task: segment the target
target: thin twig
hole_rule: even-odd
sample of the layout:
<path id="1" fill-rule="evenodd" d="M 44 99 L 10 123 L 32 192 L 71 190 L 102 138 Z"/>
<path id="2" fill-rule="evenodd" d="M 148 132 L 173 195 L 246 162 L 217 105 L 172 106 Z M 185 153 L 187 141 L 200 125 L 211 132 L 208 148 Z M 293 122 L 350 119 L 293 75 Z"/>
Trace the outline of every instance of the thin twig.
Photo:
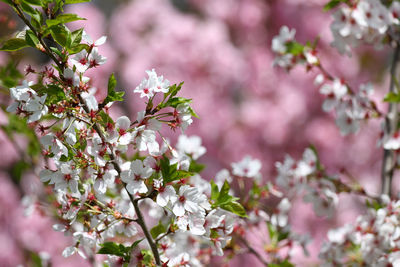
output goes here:
<path id="1" fill-rule="evenodd" d="M 246 239 L 245 239 L 239 235 L 237 235 L 238 240 L 249 250 L 247 251 L 257 257 L 258 260 L 265 266 L 269 266 L 268 262 L 252 247 L 251 246 Z"/>

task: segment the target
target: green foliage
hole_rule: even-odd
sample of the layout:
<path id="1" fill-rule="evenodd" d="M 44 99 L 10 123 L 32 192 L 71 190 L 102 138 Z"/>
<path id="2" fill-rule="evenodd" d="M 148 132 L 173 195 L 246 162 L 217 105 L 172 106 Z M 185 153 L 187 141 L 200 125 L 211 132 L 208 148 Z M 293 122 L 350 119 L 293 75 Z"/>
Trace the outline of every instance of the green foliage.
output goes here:
<path id="1" fill-rule="evenodd" d="M 384 207 L 381 202 L 380 204 L 377 200 L 371 199 L 373 200 L 366 199 L 366 205 L 368 208 L 376 210 L 376 211 Z"/>
<path id="2" fill-rule="evenodd" d="M 67 162 L 71 161 L 74 157 L 75 154 L 72 148 L 70 147 L 68 147 L 68 156 L 63 155 L 60 157 L 60 161 L 63 162 Z"/>
<path id="3" fill-rule="evenodd" d="M 79 17 L 77 14 L 63 13 L 65 14 L 61 14 L 54 19 L 50 19 L 46 20 L 46 23 L 48 27 L 52 27 L 57 25 L 66 23 L 79 20 L 87 20 L 84 18 Z"/>
<path id="4" fill-rule="evenodd" d="M 304 50 L 304 46 L 297 42 L 293 41 L 286 44 L 287 52 L 288 53 L 296 56 L 302 54 Z"/>
<path id="5" fill-rule="evenodd" d="M 19 183 L 24 172 L 30 169 L 31 167 L 31 165 L 23 160 L 20 160 L 13 164 L 11 170 L 11 176 L 14 181 L 18 183 Z"/>
<path id="6" fill-rule="evenodd" d="M 117 84 L 114 73 L 112 73 L 109 78 L 108 83 L 108 94 L 106 98 L 104 100 L 102 104 L 102 106 L 104 106 L 111 102 L 118 101 L 123 101 L 124 92 L 119 92 L 115 91 L 116 84 Z"/>
<path id="7" fill-rule="evenodd" d="M 29 46 L 24 39 L 18 38 L 13 38 L 8 40 L 7 40 L 0 49 L 0 51 L 16 51 L 26 47 Z"/>
<path id="8" fill-rule="evenodd" d="M 165 107 L 172 107 L 176 108 L 179 104 L 183 104 L 186 103 L 190 104 L 192 101 L 191 99 L 187 99 L 182 97 L 170 97 L 164 104 Z"/>
<path id="9" fill-rule="evenodd" d="M 42 6 L 43 5 L 43 1 L 41 0 L 21 0 L 27 4 L 32 5 Z"/>
<path id="10" fill-rule="evenodd" d="M 182 86 L 184 83 L 185 82 L 181 82 L 181 83 L 177 85 L 175 84 L 171 86 L 170 85 L 169 92 L 165 94 L 169 95 L 171 97 L 173 97 L 181 90 Z"/>
<path id="11" fill-rule="evenodd" d="M 279 228 L 269 222 L 266 222 L 267 224 L 269 235 L 271 242 L 271 243 L 275 245 L 279 242 L 288 238 L 290 232 Z"/>
<path id="12" fill-rule="evenodd" d="M 25 36 L 25 40 L 28 45 L 35 48 L 38 46 L 39 42 L 38 38 L 36 36 L 31 30 L 27 30 Z"/>
<path id="13" fill-rule="evenodd" d="M 315 145 L 311 144 L 310 146 L 309 144 L 309 148 L 312 150 L 316 157 L 316 169 L 319 171 L 323 171 L 324 169 L 324 168 L 320 161 L 317 149 L 316 149 Z"/>
<path id="14" fill-rule="evenodd" d="M 400 94 L 397 94 L 393 92 L 389 92 L 389 93 L 385 95 L 384 100 L 384 102 L 397 103 L 399 103 L 400 101 Z"/>
<path id="15" fill-rule="evenodd" d="M 125 263 L 129 263 L 130 261 L 132 249 L 133 251 L 143 239 L 141 239 L 136 241 L 130 246 L 126 246 L 112 242 L 106 242 L 100 246 L 102 246 L 97 253 L 98 254 L 105 254 L 118 256 L 122 258 L 124 258 L 123 259 Z"/>
<path id="16" fill-rule="evenodd" d="M 204 164 L 200 164 L 195 161 L 196 160 L 191 160 L 189 168 L 189 172 L 198 173 L 200 173 L 205 167 L 205 165 Z"/>
<path id="17" fill-rule="evenodd" d="M 267 265 L 270 267 L 293 267 L 295 266 L 286 259 L 285 260 L 278 263 L 271 263 Z"/>
<path id="18" fill-rule="evenodd" d="M 194 173 L 188 171 L 178 170 L 177 167 L 178 163 L 171 165 L 169 160 L 167 157 L 163 157 L 160 161 L 161 166 L 161 171 L 163 178 L 164 184 L 166 184 L 173 181 L 186 178 L 194 175 Z"/>
<path id="19" fill-rule="evenodd" d="M 39 142 L 37 138 L 36 134 L 33 129 L 28 126 L 26 118 L 21 118 L 16 115 L 7 113 L 8 117 L 8 124 L 6 125 L 1 125 L 1 129 L 5 132 L 10 139 L 10 140 L 14 140 L 14 136 L 16 133 L 24 135 L 28 140 L 28 144 L 26 150 L 29 156 L 35 156 L 39 154 L 41 150 Z"/>
<path id="20" fill-rule="evenodd" d="M 142 250 L 141 253 L 143 255 L 143 259 L 142 262 L 143 266 L 156 266 L 153 263 L 153 255 L 151 251 L 149 250 Z"/>
<path id="21" fill-rule="evenodd" d="M 23 76 L 16 67 L 16 65 L 11 61 L 6 64 L 7 65 L 1 66 L 0 67 L 0 86 L 6 87 L 7 88 L 11 88 L 16 86 L 19 84 L 19 80 L 23 78 Z"/>
<path id="22" fill-rule="evenodd" d="M 72 39 L 72 35 L 69 29 L 64 25 L 56 25 L 50 28 L 49 29 L 50 33 L 53 38 L 59 45 L 68 49 L 71 45 Z"/>
<path id="23" fill-rule="evenodd" d="M 160 235 L 166 232 L 167 230 L 165 226 L 161 223 L 161 221 L 159 221 L 159 223 L 150 230 L 151 236 L 152 234 L 153 239 L 155 239 Z"/>
<path id="24" fill-rule="evenodd" d="M 90 0 L 65 0 L 65 4 L 74 4 L 88 2 L 92 1 Z"/>
<path id="25" fill-rule="evenodd" d="M 56 104 L 60 102 L 61 101 L 66 99 L 66 96 L 62 88 L 54 84 L 49 84 L 45 86 L 41 84 L 36 84 L 31 86 L 31 88 L 35 90 L 39 95 L 47 94 L 47 97 L 45 102 L 47 105 Z"/>
<path id="26" fill-rule="evenodd" d="M 349 3 L 349 0 L 332 0 L 330 1 L 326 4 L 324 5 L 323 10 L 325 12 L 326 12 L 338 6 L 339 4 L 344 3 Z"/>
<path id="27" fill-rule="evenodd" d="M 31 265 L 28 266 L 37 267 L 43 267 L 42 260 L 38 254 L 36 252 L 30 251 L 29 253 L 31 264 Z"/>
<path id="28" fill-rule="evenodd" d="M 246 212 L 243 206 L 236 200 L 240 199 L 235 197 L 229 195 L 230 186 L 228 182 L 226 180 L 224 183 L 220 190 L 219 190 L 217 185 L 212 180 L 211 182 L 211 200 L 213 201 L 212 206 L 214 208 L 219 207 L 223 209 L 231 212 L 241 217 L 247 217 Z"/>
<path id="29" fill-rule="evenodd" d="M 13 2 L 10 0 L 0 0 L 0 1 L 10 5 L 13 5 Z"/>

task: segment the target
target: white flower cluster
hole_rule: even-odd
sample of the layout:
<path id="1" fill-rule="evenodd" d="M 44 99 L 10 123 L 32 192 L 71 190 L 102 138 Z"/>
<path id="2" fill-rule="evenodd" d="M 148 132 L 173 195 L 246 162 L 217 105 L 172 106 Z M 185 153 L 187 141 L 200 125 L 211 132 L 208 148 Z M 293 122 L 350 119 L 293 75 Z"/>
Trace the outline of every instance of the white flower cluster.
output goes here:
<path id="1" fill-rule="evenodd" d="M 324 111 L 328 112 L 332 110 L 336 110 L 336 123 L 340 129 L 342 135 L 358 132 L 361 121 L 369 119 L 376 111 L 374 103 L 370 98 L 373 92 L 373 87 L 370 83 L 360 85 L 358 93 L 353 93 L 343 80 L 337 78 L 333 78 L 323 72 L 321 67 L 321 73 L 315 78 L 315 84 L 320 86 L 320 93 L 326 97 L 322 107 Z M 295 29 L 289 30 L 287 26 L 282 26 L 280 32 L 279 36 L 275 36 L 272 41 L 272 50 L 276 53 L 275 64 L 288 70 L 299 63 L 304 64 L 308 67 L 316 66 L 320 67 L 320 63 L 316 51 L 307 46 L 303 47 L 299 44 L 296 44 L 301 47 L 295 54 L 288 50 L 288 45 L 297 43 L 294 41 Z"/>
<path id="2" fill-rule="evenodd" d="M 7 112 L 14 112 L 18 114 L 23 114 L 28 116 L 28 124 L 39 120 L 42 116 L 46 115 L 48 111 L 48 107 L 44 104 L 47 97 L 47 93 L 40 96 L 32 89 L 29 87 L 34 84 L 31 82 L 28 83 L 25 79 L 21 85 L 16 87 L 10 88 L 11 98 L 15 101 L 11 105 L 7 107 Z"/>
<path id="3" fill-rule="evenodd" d="M 251 156 L 247 155 L 239 162 L 233 163 L 231 164 L 232 168 L 232 174 L 239 177 L 252 178 L 259 180 L 261 179 L 261 175 L 260 171 L 262 166 L 260 160 L 256 159 L 253 159 Z"/>
<path id="4" fill-rule="evenodd" d="M 273 64 L 286 69 L 290 69 L 295 63 L 295 60 L 293 55 L 289 53 L 287 53 L 287 44 L 293 41 L 295 36 L 296 30 L 294 29 L 290 29 L 286 26 L 282 26 L 280 29 L 279 35 L 274 37 L 272 41 L 272 51 L 277 54 Z"/>
<path id="5" fill-rule="evenodd" d="M 382 42 L 391 26 L 399 24 L 400 6 L 400 2 L 393 1 L 389 9 L 378 0 L 359 0 L 349 6 L 342 5 L 333 15 L 334 21 L 331 25 L 331 29 L 334 39 L 332 46 L 336 47 L 340 53 L 344 54 L 345 53 L 351 55 L 351 48 L 363 43 L 371 44 L 378 48 L 382 48 Z"/>
<path id="6" fill-rule="evenodd" d="M 374 105 L 370 98 L 373 92 L 373 88 L 372 84 L 361 84 L 358 93 L 350 93 L 348 86 L 341 80 L 337 78 L 333 79 L 333 81 L 325 80 L 324 76 L 321 74 L 316 77 L 315 83 L 318 85 L 323 84 L 320 88 L 320 93 L 326 96 L 322 107 L 325 112 L 335 110 L 337 118 L 336 119 L 336 123 L 340 130 L 342 135 L 346 135 L 351 133 L 355 133 L 359 131 L 361 121 L 369 119 L 371 117 Z"/>
<path id="7" fill-rule="evenodd" d="M 60 214 L 65 220 L 69 221 L 69 225 L 55 225 L 54 228 L 59 231 L 72 231 L 76 244 L 65 249 L 62 255 L 67 256 L 77 253 L 85 257 L 94 254 L 105 240 L 120 234 L 130 237 L 139 233 L 134 222 L 136 216 L 127 194 L 117 197 L 111 198 L 106 193 L 118 196 L 125 191 L 118 191 L 117 178 L 125 184 L 127 192 L 135 198 L 150 192 L 158 192 L 149 214 L 164 214 L 165 223 L 174 222 L 175 232 L 179 235 L 186 234 L 187 238 L 193 239 L 195 235 L 199 241 L 214 247 L 214 254 L 223 255 L 222 249 L 230 239 L 233 228 L 233 214 L 219 209 L 213 209 L 206 194 L 211 195 L 210 185 L 198 175 L 193 176 L 186 185 L 175 182 L 163 183 L 164 178 L 160 169 L 160 159 L 170 151 L 172 157 L 169 164 L 181 171 L 188 172 L 192 160 L 196 160 L 206 152 L 198 136 L 180 136 L 175 150 L 165 139 L 161 147 L 156 138 L 161 128 L 161 122 L 144 111 L 139 112 L 136 121 L 132 123 L 128 117 L 122 115 L 114 123 L 109 122 L 101 136 L 96 132 L 91 131 L 82 115 L 86 113 L 83 107 L 76 114 L 76 118 L 67 118 L 63 120 L 62 134 L 47 133 L 41 139 L 45 154 L 53 158 L 55 170 L 45 169 L 40 174 L 42 182 L 52 185 L 59 196 L 59 202 L 62 207 Z M 177 237 L 172 235 L 162 239 L 162 242 L 169 242 L 169 248 L 165 247 L 162 257 L 169 266 L 174 262 L 178 262 L 183 258 L 191 262 L 197 262 L 195 253 L 183 254 L 174 241 Z M 103 212 L 92 217 L 89 224 L 91 230 L 80 225 L 78 218 L 79 211 L 92 202 L 96 205 L 112 205 L 118 212 L 103 207 Z M 90 113 L 86 116 L 93 117 L 98 109 L 98 103 L 94 96 L 95 88 L 81 94 Z M 63 75 L 69 87 L 84 86 L 88 80 L 77 75 L 70 69 L 66 69 Z M 181 127 L 186 128 L 188 124 L 187 114 L 189 105 L 177 106 L 173 116 L 181 119 Z M 127 160 L 120 156 L 131 149 L 148 155 L 143 159 Z M 68 152 L 74 147 L 83 135 L 87 146 L 71 159 Z M 120 178 L 110 159 L 111 154 L 115 155 L 114 161 L 121 167 Z M 163 87 L 166 93 L 169 88 Z M 201 185 L 209 185 L 202 189 Z"/>
<path id="8" fill-rule="evenodd" d="M 400 266 L 400 221 L 398 215 L 400 211 L 400 201 L 392 201 L 386 198 L 384 206 L 378 209 L 369 209 L 367 214 L 357 218 L 355 225 L 348 224 L 340 228 L 328 231 L 328 242 L 323 245 L 320 252 L 320 257 L 324 262 L 321 266 L 331 267 L 336 266 Z"/>
<path id="9" fill-rule="evenodd" d="M 74 55 L 74 57 L 70 59 L 70 61 L 74 67 L 75 66 L 77 71 L 81 73 L 85 72 L 89 69 L 104 64 L 107 58 L 99 54 L 97 47 L 104 44 L 106 41 L 106 36 L 103 36 L 94 42 L 92 40 L 90 36 L 85 32 L 83 32 L 82 38 L 91 48 L 89 52 L 84 49 L 78 53 Z"/>
<path id="10" fill-rule="evenodd" d="M 286 26 L 282 26 L 280 29 L 279 35 L 275 36 L 272 40 L 271 50 L 275 53 L 275 57 L 273 65 L 276 65 L 287 70 L 289 70 L 299 63 L 304 64 L 308 66 L 314 66 L 319 64 L 319 60 L 317 56 L 317 51 L 307 46 L 303 46 L 295 41 L 295 37 L 296 29 L 290 29 Z"/>
<path id="11" fill-rule="evenodd" d="M 319 216 L 326 216 L 331 217 L 335 211 L 335 208 L 338 202 L 338 198 L 333 178 L 323 177 L 318 171 L 316 167 L 317 162 L 317 158 L 313 150 L 308 147 L 304 152 L 301 160 L 297 161 L 287 155 L 283 163 L 279 162 L 276 163 L 278 174 L 276 181 L 277 185 L 286 190 L 289 196 L 304 194 L 304 201 L 312 203 L 315 213 Z"/>
<path id="12" fill-rule="evenodd" d="M 148 99 L 152 97 L 158 92 L 167 93 L 169 90 L 169 86 L 170 84 L 168 80 L 164 80 L 163 76 L 157 76 L 157 74 L 154 69 L 150 70 L 152 71 L 148 70 L 146 72 L 148 76 L 148 79 L 143 79 L 139 86 L 137 86 L 134 90 L 135 93 L 140 93 L 142 98 L 143 97 L 147 97 Z"/>

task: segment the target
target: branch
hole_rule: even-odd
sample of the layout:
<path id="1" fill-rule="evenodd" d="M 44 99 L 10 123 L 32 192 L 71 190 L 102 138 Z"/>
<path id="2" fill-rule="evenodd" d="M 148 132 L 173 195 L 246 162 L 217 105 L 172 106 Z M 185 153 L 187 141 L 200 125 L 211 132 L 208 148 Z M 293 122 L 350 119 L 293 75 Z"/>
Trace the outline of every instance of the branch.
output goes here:
<path id="1" fill-rule="evenodd" d="M 391 150 L 384 149 L 384 152 L 382 165 L 381 176 L 382 184 L 381 193 L 386 195 L 391 196 L 391 187 L 394 169 L 396 162 L 395 151 Z M 397 128 L 398 118 L 398 107 L 397 103 L 389 103 L 389 110 L 385 118 L 385 126 L 384 130 L 386 135 L 390 136 L 394 134 Z M 395 84 L 398 61 L 399 61 L 400 47 L 398 43 L 396 42 L 393 58 L 390 71 L 391 77 L 390 83 L 389 92 L 396 93 L 396 88 Z"/>
<path id="2" fill-rule="evenodd" d="M 160 255 L 159 254 L 156 243 L 154 241 L 148 229 L 143 216 L 138 205 L 138 201 L 141 199 L 134 199 L 132 195 L 128 191 L 124 182 L 124 187 L 134 207 L 136 214 L 138 218 L 136 221 L 140 226 L 147 240 L 152 251 L 157 265 L 161 265 Z M 120 176 L 122 170 L 116 160 L 114 152 L 111 146 L 111 153 L 109 154 L 110 158 L 115 170 L 118 172 L 118 176 Z M 103 141 L 107 140 L 106 139 L 103 133 L 97 123 L 93 123 L 93 128 Z M 85 102 L 80 94 L 78 94 L 79 100 L 83 107 L 86 113 L 90 113 L 88 108 L 85 103 Z"/>
<path id="3" fill-rule="evenodd" d="M 238 240 L 249 250 L 247 251 L 257 257 L 258 260 L 265 266 L 269 266 L 268 262 L 266 262 L 260 254 L 252 247 L 250 245 L 247 240 L 242 237 L 239 235 L 237 235 Z"/>
<path id="4" fill-rule="evenodd" d="M 25 24 L 29 27 L 38 39 L 40 43 L 43 47 L 45 51 L 41 51 L 43 52 L 49 56 L 56 64 L 61 70 L 61 71 L 65 68 L 51 51 L 47 45 L 43 40 L 41 37 L 41 36 L 37 31 L 36 29 L 29 21 L 25 16 L 20 6 L 13 1 L 13 5 L 16 10 L 17 15 L 22 19 Z"/>

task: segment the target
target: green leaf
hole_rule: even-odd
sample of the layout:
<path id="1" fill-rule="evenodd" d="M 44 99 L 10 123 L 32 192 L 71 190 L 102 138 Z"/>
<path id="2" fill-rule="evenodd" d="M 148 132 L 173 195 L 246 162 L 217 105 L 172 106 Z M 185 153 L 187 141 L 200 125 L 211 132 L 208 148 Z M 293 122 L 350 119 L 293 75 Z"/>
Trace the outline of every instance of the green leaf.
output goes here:
<path id="1" fill-rule="evenodd" d="M 43 4 L 41 0 L 21 0 L 24 2 L 28 4 L 33 5 L 42 6 L 42 4 Z"/>
<path id="2" fill-rule="evenodd" d="M 299 55 L 303 53 L 304 47 L 303 45 L 294 41 L 293 41 L 286 44 L 287 52 L 288 53 L 294 55 Z"/>
<path id="3" fill-rule="evenodd" d="M 229 195 L 230 186 L 228 182 L 226 181 L 225 181 L 219 193 L 216 203 L 218 205 L 220 205 L 228 203 L 234 199 L 235 198 Z"/>
<path id="4" fill-rule="evenodd" d="M 211 200 L 217 201 L 215 200 L 217 200 L 219 195 L 219 191 L 218 187 L 212 179 L 211 182 Z"/>
<path id="5" fill-rule="evenodd" d="M 52 36 L 57 43 L 62 46 L 68 48 L 66 49 L 70 48 L 71 42 L 71 37 L 72 35 L 68 28 L 63 25 L 58 25 L 54 26 L 49 29 Z"/>
<path id="6" fill-rule="evenodd" d="M 115 77 L 114 73 L 112 73 L 109 78 L 108 83 L 108 94 L 106 98 L 104 100 L 102 104 L 102 106 L 104 106 L 111 102 L 118 101 L 122 101 L 124 100 L 123 97 L 125 93 L 126 92 L 116 92 L 115 89 L 117 83 Z"/>
<path id="7" fill-rule="evenodd" d="M 316 157 L 316 166 L 317 170 L 322 171 L 324 170 L 324 168 L 320 161 L 317 149 L 316 149 L 315 145 L 311 144 L 310 146 L 309 144 L 309 148 L 312 150 Z"/>
<path id="8" fill-rule="evenodd" d="M 194 111 L 192 107 L 188 106 L 190 107 L 188 108 L 190 112 L 192 117 L 199 118 L 198 114 Z"/>
<path id="9" fill-rule="evenodd" d="M 54 19 L 50 19 L 46 20 L 46 25 L 47 23 L 48 27 L 52 27 L 57 25 L 66 23 L 79 20 L 87 20 L 84 18 L 80 17 L 76 14 L 64 13 L 65 14 L 61 14 Z"/>
<path id="10" fill-rule="evenodd" d="M 282 261 L 278 263 L 272 263 L 268 264 L 268 267 L 293 267 L 295 266 L 291 263 L 286 259 L 287 260 Z"/>
<path id="11" fill-rule="evenodd" d="M 42 260 L 38 254 L 32 251 L 29 252 L 31 261 L 32 267 L 43 267 Z"/>
<path id="12" fill-rule="evenodd" d="M 169 175 L 170 171 L 170 162 L 168 158 L 164 156 L 165 157 L 161 158 L 160 163 L 161 172 L 163 176 L 164 177 L 168 175 Z"/>
<path id="13" fill-rule="evenodd" d="M 244 208 L 241 204 L 235 201 L 233 201 L 226 204 L 223 204 L 219 207 L 225 210 L 229 211 L 241 217 L 248 217 Z"/>
<path id="14" fill-rule="evenodd" d="M 74 46 L 79 45 L 82 39 L 83 30 L 85 29 L 81 28 L 77 30 L 76 30 L 71 33 L 71 45 Z"/>
<path id="15" fill-rule="evenodd" d="M 63 12 L 64 1 L 62 0 L 55 0 L 55 4 L 53 8 L 53 14 L 55 14 L 60 11 L 61 12 Z"/>
<path id="16" fill-rule="evenodd" d="M 277 231 L 276 226 L 275 226 L 271 223 L 270 222 L 266 222 L 268 230 L 269 235 L 269 239 L 276 242 Z"/>
<path id="17" fill-rule="evenodd" d="M 31 86 L 38 94 L 43 95 L 44 93 L 48 94 L 45 102 L 47 105 L 56 104 L 61 101 L 66 99 L 65 93 L 64 92 L 62 88 L 57 86 L 58 85 L 51 84 L 44 86 L 40 84 L 36 84 L 36 85 Z"/>
<path id="18" fill-rule="evenodd" d="M 165 226 L 160 222 L 162 221 L 159 221 L 158 225 L 154 226 L 150 231 L 151 235 L 152 235 L 153 239 L 155 239 L 161 234 L 165 233 L 167 230 Z"/>
<path id="19" fill-rule="evenodd" d="M 187 99 L 182 97 L 171 97 L 173 98 L 169 98 L 167 102 L 164 103 L 164 107 L 172 107 L 176 108 L 179 104 L 190 103 L 193 101 L 191 99 Z"/>
<path id="20" fill-rule="evenodd" d="M 189 169 L 190 172 L 199 173 L 205 168 L 205 165 L 204 164 L 200 164 L 198 163 L 194 160 L 192 160 L 190 164 Z"/>
<path id="21" fill-rule="evenodd" d="M 89 46 L 86 44 L 77 44 L 79 45 L 74 45 L 67 49 L 68 53 L 71 55 L 78 53 L 83 50 L 84 50 L 84 49 L 88 51 L 89 50 Z"/>
<path id="22" fill-rule="evenodd" d="M 23 2 L 21 2 L 20 5 L 21 9 L 26 13 L 32 16 L 32 15 L 36 13 L 35 9 L 28 4 Z"/>
<path id="23" fill-rule="evenodd" d="M 323 8 L 323 11 L 326 12 L 336 7 L 341 3 L 348 2 L 348 0 L 333 0 L 329 1 Z"/>
<path id="24" fill-rule="evenodd" d="M 153 255 L 151 251 L 149 250 L 142 250 L 141 253 L 143 255 L 143 259 L 142 262 L 143 266 L 154 266 L 153 261 Z"/>
<path id="25" fill-rule="evenodd" d="M 92 1 L 90 0 L 65 0 L 65 4 L 74 4 L 88 2 Z"/>
<path id="26" fill-rule="evenodd" d="M 184 85 L 184 82 L 180 82 L 182 83 L 178 83 L 180 84 L 178 85 L 175 84 L 171 86 L 168 93 L 171 96 L 169 97 L 173 97 L 181 90 L 183 83 Z"/>
<path id="27" fill-rule="evenodd" d="M 395 103 L 399 103 L 400 101 L 400 94 L 392 93 L 394 92 L 390 92 L 385 96 L 383 101 L 386 102 Z"/>
<path id="28" fill-rule="evenodd" d="M 278 241 L 281 241 L 287 239 L 290 233 L 289 231 L 282 231 L 284 232 L 279 232 L 278 237 Z"/>
<path id="29" fill-rule="evenodd" d="M 108 91 L 109 95 L 113 90 L 114 92 L 117 83 L 114 73 L 112 73 L 109 78 L 108 83 Z"/>
<path id="30" fill-rule="evenodd" d="M 0 0 L 0 1 L 10 5 L 13 5 L 13 2 L 10 0 Z"/>
<path id="31" fill-rule="evenodd" d="M 19 183 L 24 172 L 30 169 L 30 165 L 26 162 L 23 160 L 21 160 L 17 162 L 12 166 L 11 172 L 11 176 L 13 180 Z"/>
<path id="32" fill-rule="evenodd" d="M 101 244 L 102 248 L 101 247 L 97 253 L 98 254 L 105 254 L 114 255 L 122 257 L 124 257 L 124 253 L 122 252 L 121 251 L 119 245 L 113 242 L 106 242 L 103 244 Z"/>
<path id="33" fill-rule="evenodd" d="M 37 46 L 39 43 L 39 41 L 35 34 L 30 30 L 27 30 L 25 35 L 25 39 L 26 43 L 32 47 L 37 48 Z"/>
<path id="34" fill-rule="evenodd" d="M 382 204 L 377 201 L 373 199 L 370 202 L 367 198 L 366 202 L 366 206 L 369 208 L 376 210 L 376 211 L 382 208 L 383 207 Z"/>
<path id="35" fill-rule="evenodd" d="M 247 217 L 246 212 L 244 208 L 240 203 L 236 202 L 237 198 L 230 195 L 229 194 L 230 187 L 228 182 L 226 180 L 220 190 L 219 192 L 218 187 L 212 180 L 211 182 L 211 199 L 214 203 L 212 205 L 213 208 L 219 207 L 226 210 L 231 212 L 241 217 Z"/>
<path id="36" fill-rule="evenodd" d="M 135 249 L 139 244 L 140 242 L 144 240 L 144 238 L 141 239 L 137 240 L 130 246 L 131 251 L 132 250 Z"/>
<path id="37" fill-rule="evenodd" d="M 28 45 L 24 39 L 18 38 L 14 38 L 7 40 L 0 49 L 0 51 L 16 51 L 23 48 L 28 46 Z"/>
<path id="38" fill-rule="evenodd" d="M 195 174 L 189 171 L 179 170 L 177 169 L 178 163 L 171 165 L 169 160 L 167 157 L 163 157 L 160 161 L 160 165 L 161 171 L 163 178 L 164 184 L 166 184 L 173 181 L 186 178 L 194 175 Z"/>
<path id="39" fill-rule="evenodd" d="M 11 60 L 6 64 L 0 67 L 0 86 L 7 87 L 5 88 L 10 88 L 14 87 L 18 85 L 20 80 L 24 77 L 19 71 L 17 68 L 16 64 Z"/>

